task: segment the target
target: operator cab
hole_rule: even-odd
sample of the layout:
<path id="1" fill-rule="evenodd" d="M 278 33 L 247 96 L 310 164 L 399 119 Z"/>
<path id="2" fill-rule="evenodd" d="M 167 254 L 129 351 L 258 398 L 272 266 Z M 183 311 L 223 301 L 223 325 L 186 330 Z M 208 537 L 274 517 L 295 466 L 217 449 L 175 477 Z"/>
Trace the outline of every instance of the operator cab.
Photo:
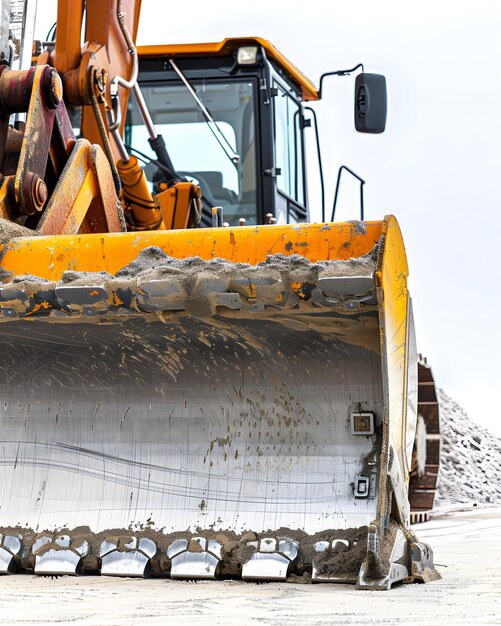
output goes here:
<path id="1" fill-rule="evenodd" d="M 301 101 L 318 99 L 318 92 L 314 85 L 291 64 L 267 41 L 257 38 L 247 39 L 228 39 L 218 43 L 139 47 L 140 68 L 139 83 L 144 99 L 158 134 L 163 136 L 171 162 L 179 179 L 194 181 L 200 186 L 203 202 L 202 226 L 211 226 L 211 207 L 223 206 L 224 221 L 232 226 L 240 224 L 291 223 L 306 221 L 308 215 L 303 131 L 306 125 Z M 125 142 L 146 165 L 145 170 L 148 179 L 156 191 L 166 187 L 166 176 L 148 142 L 148 135 L 136 101 L 131 97 L 124 134 Z"/>

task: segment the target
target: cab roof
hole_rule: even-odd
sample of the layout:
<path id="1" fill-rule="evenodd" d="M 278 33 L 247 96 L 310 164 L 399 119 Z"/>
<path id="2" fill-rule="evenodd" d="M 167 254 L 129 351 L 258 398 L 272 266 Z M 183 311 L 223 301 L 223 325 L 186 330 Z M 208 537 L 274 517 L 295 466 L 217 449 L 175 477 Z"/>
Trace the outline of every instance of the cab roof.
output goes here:
<path id="1" fill-rule="evenodd" d="M 139 46 L 138 53 L 140 57 L 157 57 L 161 56 L 182 57 L 196 57 L 227 56 L 241 46 L 249 46 L 254 45 L 261 46 L 265 51 L 267 56 L 275 61 L 288 76 L 300 86 L 303 101 L 319 100 L 319 92 L 315 85 L 301 72 L 271 43 L 263 38 L 255 37 L 242 37 L 240 38 L 227 38 L 219 42 Z"/>

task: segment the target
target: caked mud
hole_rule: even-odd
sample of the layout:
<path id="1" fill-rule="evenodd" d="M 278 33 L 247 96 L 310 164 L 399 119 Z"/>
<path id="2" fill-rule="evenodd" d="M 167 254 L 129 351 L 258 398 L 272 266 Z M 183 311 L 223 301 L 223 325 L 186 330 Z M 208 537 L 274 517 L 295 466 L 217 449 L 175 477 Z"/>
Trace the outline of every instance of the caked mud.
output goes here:
<path id="1" fill-rule="evenodd" d="M 297 544 L 297 556 L 292 563 L 288 576 L 291 582 L 310 582 L 313 566 L 321 575 L 344 576 L 356 579 L 359 570 L 367 554 L 367 527 L 327 530 L 310 535 L 301 530 L 283 528 L 263 533 L 246 532 L 239 535 L 232 532 L 217 532 L 204 529 L 195 535 L 191 532 L 164 533 L 148 527 L 135 532 L 130 529 L 112 529 L 99 533 L 94 533 L 87 527 L 83 526 L 72 529 L 60 529 L 57 533 L 53 531 L 37 532 L 21 527 L 0 528 L 0 536 L 13 535 L 21 538 L 22 548 L 16 563 L 18 572 L 29 572 L 35 570 L 35 559 L 50 551 L 74 550 L 87 541 L 88 549 L 82 560 L 82 574 L 97 574 L 100 568 L 100 549 L 103 542 L 115 542 L 118 546 L 117 551 L 122 552 L 134 551 L 125 546 L 135 539 L 146 538 L 155 542 L 157 552 L 151 559 L 148 574 L 152 576 L 168 577 L 171 570 L 171 560 L 167 555 L 168 548 L 175 540 L 184 539 L 188 541 L 187 551 L 196 554 L 204 551 L 196 537 L 217 541 L 222 546 L 221 557 L 216 574 L 223 578 L 239 578 L 244 564 L 248 562 L 256 552 L 255 541 L 274 539 L 278 541 L 288 538 Z M 68 547 L 61 547 L 54 540 L 66 534 L 70 539 Z M 34 543 L 44 537 L 51 537 L 52 541 L 33 551 Z M 326 541 L 330 546 L 323 551 L 318 545 Z"/>
<path id="2" fill-rule="evenodd" d="M 55 282 L 30 275 L 18 275 L 11 278 L 5 271 L 2 277 L 4 287 L 9 286 L 29 294 L 42 288 L 48 293 L 62 287 L 103 287 L 111 301 L 127 305 L 139 290 L 154 296 L 163 285 L 166 296 L 170 293 L 164 281 L 171 281 L 170 294 L 175 289 L 179 292 L 173 301 L 184 302 L 182 308 L 191 314 L 200 317 L 214 316 L 218 302 L 213 298 L 213 293 L 232 293 L 248 304 L 274 305 L 287 308 L 309 299 L 319 280 L 342 278 L 367 279 L 363 291 L 370 291 L 379 247 L 377 244 L 370 254 L 346 260 L 321 261 L 314 263 L 297 254 L 286 256 L 279 254 L 268 256 L 265 261 L 256 265 L 234 263 L 218 258 L 206 261 L 196 257 L 181 259 L 169 257 L 158 247 L 149 247 L 140 252 L 136 259 L 113 275 L 106 272 L 81 272 L 68 270 L 63 272 L 59 281 Z M 346 286 L 335 295 L 341 304 L 345 299 L 367 295 L 363 293 L 346 293 Z M 227 301 L 221 300 L 219 304 L 233 308 Z"/>
<path id="3" fill-rule="evenodd" d="M 27 228 L 14 222 L 7 220 L 3 218 L 0 218 L 0 244 L 6 243 L 15 238 L 20 237 L 30 237 L 39 236 L 39 233 L 33 230 Z"/>

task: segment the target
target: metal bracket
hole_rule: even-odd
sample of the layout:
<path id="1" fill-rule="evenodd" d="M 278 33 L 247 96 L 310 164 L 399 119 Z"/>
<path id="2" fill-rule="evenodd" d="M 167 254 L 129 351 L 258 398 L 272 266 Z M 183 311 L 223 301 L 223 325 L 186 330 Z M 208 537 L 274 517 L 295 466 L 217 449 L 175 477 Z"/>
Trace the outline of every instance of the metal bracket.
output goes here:
<path id="1" fill-rule="evenodd" d="M 364 221 L 364 205 L 363 186 L 366 182 L 361 177 L 352 170 L 345 165 L 341 165 L 338 171 L 333 207 L 332 212 L 331 221 L 334 222 L 336 208 L 340 183 L 341 175 L 343 170 L 347 171 L 353 176 L 360 181 L 360 220 Z"/>

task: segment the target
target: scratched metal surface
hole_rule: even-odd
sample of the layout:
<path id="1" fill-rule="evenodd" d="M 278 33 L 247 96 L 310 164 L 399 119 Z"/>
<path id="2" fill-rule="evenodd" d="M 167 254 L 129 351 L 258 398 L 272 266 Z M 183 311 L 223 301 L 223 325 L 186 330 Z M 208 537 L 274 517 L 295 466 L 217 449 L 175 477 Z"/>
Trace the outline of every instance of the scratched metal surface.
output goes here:
<path id="1" fill-rule="evenodd" d="M 299 528 L 311 533 L 324 529 L 363 526 L 375 517 L 375 498 L 354 499 L 352 486 L 374 444 L 374 438 L 350 435 L 349 410 L 374 410 L 379 423 L 382 410 L 380 356 L 376 351 L 353 343 L 361 323 L 378 331 L 374 312 L 351 317 L 343 333 L 318 331 L 336 325 L 336 312 L 320 313 L 310 329 L 264 319 L 233 319 L 221 325 L 216 317 L 207 322 L 181 315 L 163 322 L 140 317 L 110 324 L 19 321 L 0 324 L 1 377 L 0 382 L 0 460 L 2 476 L 0 487 L 0 527 L 20 525 L 38 531 L 87 525 L 92 532 L 147 524 L 165 532 L 201 528 L 261 531 L 283 527 Z"/>

